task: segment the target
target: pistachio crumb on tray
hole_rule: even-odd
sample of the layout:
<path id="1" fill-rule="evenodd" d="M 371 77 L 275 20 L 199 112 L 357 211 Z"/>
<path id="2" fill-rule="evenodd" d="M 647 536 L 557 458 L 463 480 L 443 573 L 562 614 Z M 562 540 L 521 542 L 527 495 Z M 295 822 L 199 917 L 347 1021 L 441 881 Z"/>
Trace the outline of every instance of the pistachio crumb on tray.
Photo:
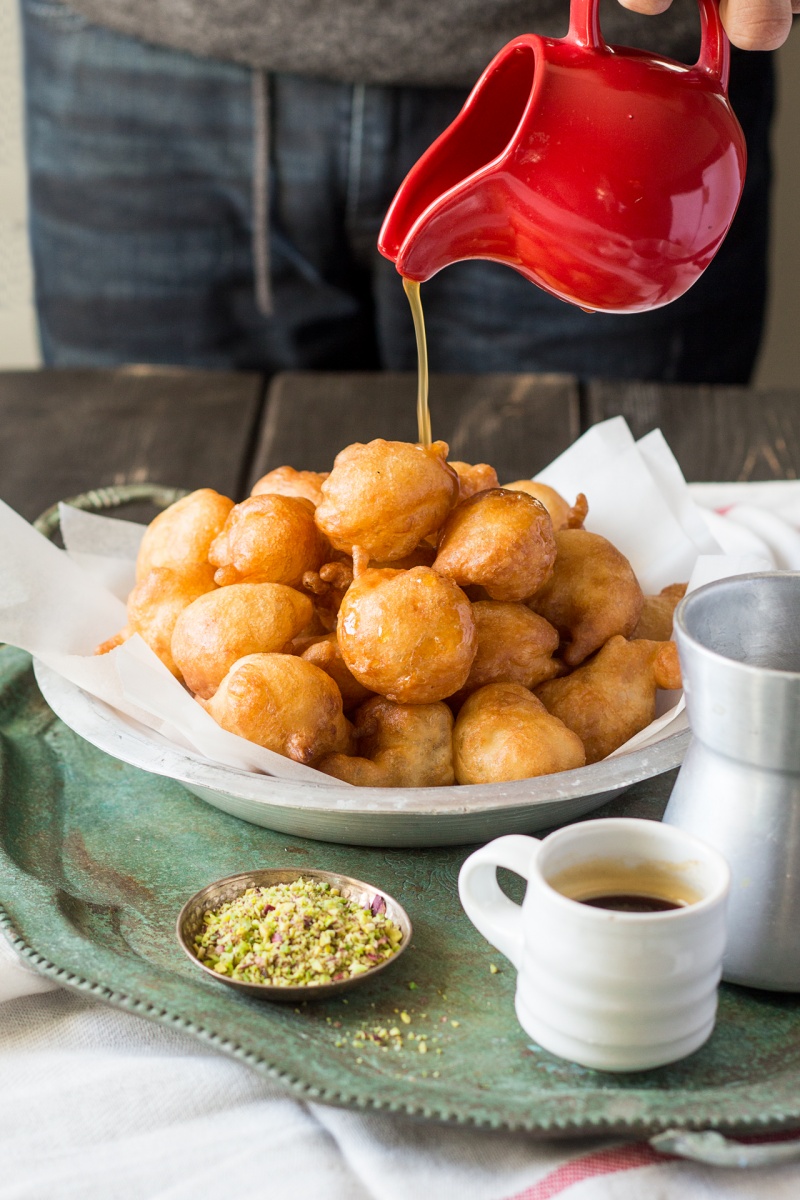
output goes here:
<path id="1" fill-rule="evenodd" d="M 293 882 L 250 888 L 236 899 L 204 914 L 202 931 L 194 940 L 194 952 L 203 964 L 226 978 L 248 983 L 276 986 L 314 986 L 344 980 L 372 969 L 399 951 L 403 937 L 402 930 L 387 916 L 384 898 L 376 894 L 371 906 L 366 909 L 327 883 L 301 877 Z"/>

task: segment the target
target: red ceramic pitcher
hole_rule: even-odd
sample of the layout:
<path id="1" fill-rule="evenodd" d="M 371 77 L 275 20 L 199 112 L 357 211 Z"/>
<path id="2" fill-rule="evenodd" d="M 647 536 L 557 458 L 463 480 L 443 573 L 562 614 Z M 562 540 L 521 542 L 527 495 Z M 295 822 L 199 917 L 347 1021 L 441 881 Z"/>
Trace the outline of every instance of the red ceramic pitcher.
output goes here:
<path id="1" fill-rule="evenodd" d="M 746 160 L 744 136 L 727 98 L 729 47 L 715 0 L 699 0 L 703 44 L 698 62 L 691 67 L 640 50 L 606 45 L 599 29 L 598 0 L 571 0 L 570 28 L 563 40 L 524 34 L 507 45 L 489 64 L 457 117 L 414 166 L 396 194 L 380 232 L 379 249 L 404 276 L 422 282 L 450 263 L 475 257 L 505 263 L 550 293 L 582 307 L 609 312 L 638 312 L 662 306 L 684 293 L 710 263 L 730 226 L 742 192 Z"/>

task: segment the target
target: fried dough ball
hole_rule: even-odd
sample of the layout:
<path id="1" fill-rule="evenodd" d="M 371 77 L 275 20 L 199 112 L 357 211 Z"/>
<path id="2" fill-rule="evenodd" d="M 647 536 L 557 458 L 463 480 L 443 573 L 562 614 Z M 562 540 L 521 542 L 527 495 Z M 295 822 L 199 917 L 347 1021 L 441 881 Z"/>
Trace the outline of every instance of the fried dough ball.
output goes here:
<path id="1" fill-rule="evenodd" d="M 584 766 L 585 754 L 580 738 L 555 717 L 551 716 L 534 694 L 517 683 L 492 683 L 476 691 L 466 700 L 455 723 L 453 742 L 455 772 L 458 783 L 467 784 L 502 782 L 549 774 Z"/>
<path id="2" fill-rule="evenodd" d="M 552 656 L 559 646 L 559 634 L 546 620 L 521 603 L 494 601 L 480 601 L 473 604 L 472 611 L 477 633 L 477 652 L 464 687 L 452 698 L 457 704 L 477 689 L 489 683 L 498 682 L 518 683 L 527 688 L 554 677 L 559 672 L 559 664 Z"/>
<path id="3" fill-rule="evenodd" d="M 354 676 L 367 688 L 400 703 L 423 704 L 444 699 L 464 685 L 476 653 L 477 639 L 470 603 L 459 587 L 427 567 L 416 567 L 404 572 L 394 569 L 368 570 L 354 581 L 345 596 L 339 612 L 337 631 L 343 659 Z"/>
<path id="4" fill-rule="evenodd" d="M 277 494 L 308 499 L 315 507 L 322 501 L 321 484 L 328 476 L 328 472 L 318 472 L 303 470 L 299 471 L 290 466 L 281 466 L 267 473 L 258 480 L 250 492 L 251 496 L 266 494 Z"/>
<path id="5" fill-rule="evenodd" d="M 550 517 L 543 505 L 523 492 L 490 489 L 479 493 L 458 505 L 448 517 L 440 536 L 434 570 L 461 585 L 482 585 L 493 600 L 520 601 L 532 596 L 552 574 L 556 548 Z"/>
<path id="6" fill-rule="evenodd" d="M 303 574 L 302 587 L 313 596 L 317 615 L 326 632 L 335 630 L 338 613 L 342 600 L 353 579 L 353 562 L 348 558 L 341 561 L 335 561 L 323 564 L 318 571 L 308 571 Z"/>
<path id="7" fill-rule="evenodd" d="M 643 594 L 629 562 L 615 547 L 602 536 L 582 530 L 568 530 L 556 532 L 557 557 L 552 577 L 529 602 L 531 608 L 555 626 L 562 639 L 561 655 L 568 667 L 575 667 L 617 633 L 630 638 L 637 625 L 643 605 Z"/>
<path id="8" fill-rule="evenodd" d="M 94 655 L 98 656 L 108 653 L 121 645 L 132 636 L 132 631 L 129 626 L 125 626 L 122 630 L 97 646 L 94 651 Z"/>
<path id="9" fill-rule="evenodd" d="M 666 641 L 672 638 L 674 614 L 675 608 L 686 592 L 687 583 L 674 583 L 662 589 L 659 595 L 645 595 L 639 621 L 632 635 L 633 639 L 646 639 L 656 641 Z"/>
<path id="10" fill-rule="evenodd" d="M 335 681 L 342 695 L 343 705 L 345 712 L 364 702 L 373 693 L 365 687 L 352 675 L 343 658 L 335 631 L 318 637 L 307 639 L 304 647 L 296 646 L 302 658 L 323 670 Z"/>
<path id="11" fill-rule="evenodd" d="M 310 501 L 301 498 L 267 494 L 252 497 L 233 507 L 221 532 L 211 545 L 208 556 L 209 562 L 218 569 L 214 578 L 220 587 L 236 583 L 257 583 L 270 582 L 290 585 L 299 584 L 305 572 L 317 570 L 330 552 L 314 521 L 314 508 Z"/>
<path id="12" fill-rule="evenodd" d="M 193 492 L 174 503 L 158 515 L 145 530 L 137 557 L 136 580 L 141 580 L 155 567 L 178 568 L 194 564 L 207 562 L 210 545 L 220 532 L 232 508 L 234 502 L 211 489 L 201 489 Z"/>
<path id="13" fill-rule="evenodd" d="M 326 596 L 333 591 L 339 592 L 341 597 L 353 581 L 353 566 L 351 558 L 322 564 L 318 571 L 306 571 L 302 578 L 302 586 L 316 596 L 321 597 Z"/>
<path id="14" fill-rule="evenodd" d="M 533 480 L 523 479 L 502 486 L 509 490 L 523 491 L 537 499 L 544 505 L 551 517 L 555 532 L 565 528 L 581 528 L 588 512 L 588 503 L 584 493 L 579 493 L 572 507 L 553 487 Z"/>
<path id="15" fill-rule="evenodd" d="M 318 770 L 357 786 L 398 787 L 432 787 L 452 785 L 455 781 L 452 742 L 453 718 L 447 706 L 442 703 L 412 705 L 398 704 L 380 696 L 375 696 L 360 707 L 354 717 L 357 757 L 338 754 L 328 755 L 317 763 Z"/>
<path id="16" fill-rule="evenodd" d="M 412 552 L 423 538 L 440 527 L 458 495 L 458 480 L 455 472 L 446 462 L 447 444 L 436 441 L 429 449 L 417 444 L 377 439 L 367 444 L 354 443 L 337 454 L 332 471 L 321 487 L 323 499 L 316 512 L 317 523 L 336 549 L 352 553 L 354 547 L 360 548 L 371 560 L 394 561 Z"/>
<path id="17" fill-rule="evenodd" d="M 670 641 L 629 640 L 615 635 L 589 661 L 565 678 L 547 682 L 534 689 L 546 708 L 579 736 L 585 745 L 587 763 L 601 760 L 647 726 L 655 717 L 656 689 L 673 689 L 682 686 L 676 644 Z"/>
<path id="18" fill-rule="evenodd" d="M 335 683 L 324 671 L 296 656 L 277 653 L 260 653 L 245 656 L 233 665 L 210 700 L 198 701 L 223 728 L 266 748 L 302 763 L 311 764 L 322 755 L 333 752 L 349 753 L 353 746 L 351 726 L 343 714 L 341 696 Z"/>
<path id="19" fill-rule="evenodd" d="M 154 568 L 138 582 L 130 594 L 127 604 L 128 628 L 131 634 L 138 633 L 173 674 L 181 679 L 181 672 L 172 655 L 171 645 L 173 632 L 178 618 L 186 607 L 201 596 L 215 590 L 213 567 L 196 564 L 177 569 L 162 567 Z"/>
<path id="20" fill-rule="evenodd" d="M 450 460 L 449 465 L 457 472 L 459 487 L 458 501 L 460 502 L 482 491 L 496 488 L 500 486 L 495 469 L 486 463 L 474 464 Z"/>
<path id="21" fill-rule="evenodd" d="M 171 644 L 173 658 L 190 690 L 205 699 L 213 695 L 223 678 L 236 661 L 250 654 L 280 651 L 309 623 L 313 615 L 313 605 L 309 598 L 284 584 L 262 583 L 258 584 L 233 584 L 201 596 L 182 611 L 175 624 Z"/>

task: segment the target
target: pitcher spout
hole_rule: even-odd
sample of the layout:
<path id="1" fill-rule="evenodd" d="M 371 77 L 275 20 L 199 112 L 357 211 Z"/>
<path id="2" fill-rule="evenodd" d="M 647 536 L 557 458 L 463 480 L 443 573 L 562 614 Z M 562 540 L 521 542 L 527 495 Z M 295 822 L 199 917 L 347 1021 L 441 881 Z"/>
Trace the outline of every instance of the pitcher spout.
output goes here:
<path id="1" fill-rule="evenodd" d="M 512 154 L 518 132 L 532 101 L 536 76 L 537 39 L 524 35 L 504 48 L 487 67 L 456 118 L 413 167 L 395 195 L 381 229 L 377 248 L 404 276 L 422 282 L 453 262 L 472 257 L 506 257 L 513 252 L 510 229 L 500 213 L 493 223 L 483 200 L 486 179 L 502 172 L 503 159 Z"/>

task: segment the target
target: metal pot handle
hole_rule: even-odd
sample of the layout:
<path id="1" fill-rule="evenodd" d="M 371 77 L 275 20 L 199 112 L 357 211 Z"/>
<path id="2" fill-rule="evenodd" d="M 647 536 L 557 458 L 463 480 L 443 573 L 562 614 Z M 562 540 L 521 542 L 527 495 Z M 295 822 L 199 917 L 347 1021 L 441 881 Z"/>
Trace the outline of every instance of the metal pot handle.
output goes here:
<path id="1" fill-rule="evenodd" d="M 135 483 L 116 486 L 101 487 L 64 500 L 63 503 L 82 510 L 97 513 L 139 502 L 150 502 L 160 509 L 164 509 L 187 494 L 187 490 L 153 483 Z M 59 504 L 56 503 L 42 513 L 34 522 L 34 528 L 51 539 L 58 528 L 59 522 L 58 512 Z"/>
<path id="2" fill-rule="evenodd" d="M 660 1153 L 715 1166 L 746 1168 L 761 1168 L 800 1160 L 800 1140 L 763 1144 L 744 1144 L 727 1138 L 715 1131 L 694 1132 L 677 1130 L 668 1130 L 649 1139 L 650 1146 Z"/>

